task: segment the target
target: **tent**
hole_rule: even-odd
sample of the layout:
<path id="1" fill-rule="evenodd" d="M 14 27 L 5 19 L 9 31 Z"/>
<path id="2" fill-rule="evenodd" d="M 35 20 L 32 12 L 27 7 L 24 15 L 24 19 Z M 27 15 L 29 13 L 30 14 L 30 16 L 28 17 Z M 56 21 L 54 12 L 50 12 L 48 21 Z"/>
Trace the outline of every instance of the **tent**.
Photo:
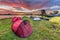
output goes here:
<path id="1" fill-rule="evenodd" d="M 12 20 L 13 23 L 12 28 L 13 31 L 17 36 L 25 38 L 26 37 L 30 36 L 32 33 L 32 27 L 29 21 L 28 20 L 24 20 L 24 21 L 20 18 L 19 20 L 19 17 L 13 17 Z"/>
<path id="2" fill-rule="evenodd" d="M 0 0 L 0 6 L 4 5 L 4 6 L 8 6 L 9 7 L 10 5 L 10 8 L 14 9 L 16 12 L 17 10 L 21 12 L 22 11 L 23 12 L 27 11 L 26 12 L 30 11 L 28 12 L 40 10 L 42 9 L 51 10 L 60 10 L 60 0 Z M 5 8 L 6 8 L 7 7 L 5 7 Z"/>
<path id="3" fill-rule="evenodd" d="M 34 17 L 33 20 L 37 21 L 42 19 L 38 17 Z"/>

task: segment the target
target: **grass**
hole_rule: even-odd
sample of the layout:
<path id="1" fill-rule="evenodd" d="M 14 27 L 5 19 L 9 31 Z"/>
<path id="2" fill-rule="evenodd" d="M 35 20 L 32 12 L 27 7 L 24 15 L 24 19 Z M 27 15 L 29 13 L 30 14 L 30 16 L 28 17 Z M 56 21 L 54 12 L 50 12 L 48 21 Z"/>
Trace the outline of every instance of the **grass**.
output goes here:
<path id="1" fill-rule="evenodd" d="M 17 36 L 12 32 L 11 28 L 12 22 L 11 23 L 11 18 L 7 19 L 4 19 L 0 20 L 0 40 L 60 40 L 60 29 L 57 25 L 56 30 L 52 25 L 54 24 L 50 22 L 45 20 L 39 21 L 34 21 L 29 19 L 33 28 L 33 32 L 32 35 L 26 38 L 21 38 Z"/>

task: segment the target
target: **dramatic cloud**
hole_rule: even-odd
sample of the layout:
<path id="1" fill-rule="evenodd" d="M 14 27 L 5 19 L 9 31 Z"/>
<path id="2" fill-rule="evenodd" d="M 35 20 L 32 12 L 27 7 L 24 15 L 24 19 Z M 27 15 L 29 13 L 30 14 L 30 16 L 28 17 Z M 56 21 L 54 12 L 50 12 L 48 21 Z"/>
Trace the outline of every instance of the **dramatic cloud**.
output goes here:
<path id="1" fill-rule="evenodd" d="M 12 9 L 14 8 L 15 9 L 16 8 L 16 9 L 19 9 L 21 11 L 21 10 L 24 11 L 26 10 L 26 11 L 35 10 L 36 9 L 36 10 L 39 10 L 44 8 L 55 7 L 55 6 L 60 6 L 60 0 L 0 0 L 0 3 L 1 5 L 6 5 L 8 6 L 6 9 L 8 9 L 8 7 Z M 1 8 L 2 6 L 0 6 Z M 23 8 L 24 10 L 22 10 Z M 30 10 L 28 10 L 29 8 Z M 21 7 L 23 7 L 21 8 Z M 10 7 L 9 7 L 10 6 Z M 3 7 L 4 8 L 4 7 Z"/>

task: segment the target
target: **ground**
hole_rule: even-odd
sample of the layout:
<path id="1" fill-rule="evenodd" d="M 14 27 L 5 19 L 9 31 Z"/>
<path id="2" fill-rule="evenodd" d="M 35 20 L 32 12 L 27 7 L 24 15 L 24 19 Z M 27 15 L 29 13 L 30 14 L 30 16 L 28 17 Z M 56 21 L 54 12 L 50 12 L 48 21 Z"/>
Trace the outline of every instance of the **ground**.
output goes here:
<path id="1" fill-rule="evenodd" d="M 7 18 L 9 19 L 4 19 L 0 20 L 0 40 L 60 40 L 60 27 L 59 26 L 53 27 L 52 25 L 54 24 L 50 22 L 45 20 L 38 21 L 34 21 L 29 19 L 33 28 L 33 32 L 32 35 L 28 36 L 30 37 L 25 38 L 21 38 L 15 35 L 11 29 L 12 24 L 11 19 L 12 18 Z"/>

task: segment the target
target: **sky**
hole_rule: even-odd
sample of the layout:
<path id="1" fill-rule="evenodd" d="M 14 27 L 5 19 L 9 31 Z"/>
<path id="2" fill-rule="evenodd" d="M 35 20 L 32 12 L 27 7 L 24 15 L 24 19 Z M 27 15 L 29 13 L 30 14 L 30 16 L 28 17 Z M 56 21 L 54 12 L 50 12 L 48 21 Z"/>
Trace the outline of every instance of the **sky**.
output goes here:
<path id="1" fill-rule="evenodd" d="M 21 7 L 26 8 L 31 10 L 34 9 L 38 9 L 45 8 L 54 7 L 52 6 L 56 7 L 54 6 L 60 6 L 60 0 L 0 0 L 0 5 L 6 5 L 19 8 Z"/>

